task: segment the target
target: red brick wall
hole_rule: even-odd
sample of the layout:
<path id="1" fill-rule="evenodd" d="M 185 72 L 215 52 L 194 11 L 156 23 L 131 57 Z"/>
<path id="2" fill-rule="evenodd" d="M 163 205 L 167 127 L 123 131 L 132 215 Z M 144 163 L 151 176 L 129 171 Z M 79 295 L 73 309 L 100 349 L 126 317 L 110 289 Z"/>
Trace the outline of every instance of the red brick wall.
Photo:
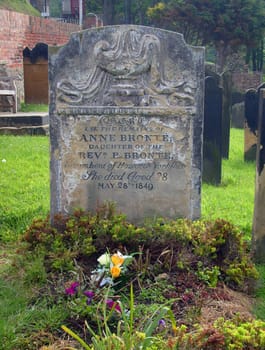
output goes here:
<path id="1" fill-rule="evenodd" d="M 18 84 L 22 91 L 23 81 L 23 52 L 24 48 L 29 47 L 31 50 L 37 43 L 42 42 L 51 45 L 63 45 L 67 43 L 71 32 L 75 32 L 79 30 L 79 26 L 75 24 L 58 22 L 52 19 L 48 19 L 30 16 L 19 13 L 6 10 L 0 9 L 0 64 L 4 65 L 10 76 L 11 75 L 19 75 L 20 77 Z M 23 99 L 23 92 L 21 91 L 20 95 Z"/>
<path id="2" fill-rule="evenodd" d="M 23 49 L 27 46 L 32 49 L 39 41 L 50 45 L 64 45 L 69 39 L 70 33 L 80 30 L 77 24 L 58 22 L 52 19 L 48 19 L 30 16 L 19 13 L 6 10 L 0 10 L 0 24 L 1 22 L 0 31 L 0 60 L 5 62 L 9 68 L 16 68 L 23 65 Z"/>

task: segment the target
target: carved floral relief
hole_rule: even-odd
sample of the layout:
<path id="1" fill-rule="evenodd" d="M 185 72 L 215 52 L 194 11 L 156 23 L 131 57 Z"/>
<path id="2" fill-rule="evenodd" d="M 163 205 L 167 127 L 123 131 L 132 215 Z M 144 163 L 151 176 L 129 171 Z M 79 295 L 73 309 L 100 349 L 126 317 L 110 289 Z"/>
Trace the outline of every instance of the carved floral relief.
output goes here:
<path id="1" fill-rule="evenodd" d="M 115 32 L 108 40 L 101 40 L 95 43 L 89 60 L 94 63 L 83 68 L 79 75 L 75 75 L 67 79 L 63 79 L 57 83 L 57 98 L 62 103 L 71 105 L 104 106 L 147 106 L 151 107 L 162 106 L 190 106 L 195 102 L 193 97 L 196 86 L 193 86 L 190 79 L 185 79 L 185 75 L 176 77 L 171 80 L 167 78 L 165 63 L 163 56 L 161 41 L 156 35 L 139 33 L 134 29 L 127 29 L 129 30 Z M 82 78 L 77 80 L 77 76 Z"/>

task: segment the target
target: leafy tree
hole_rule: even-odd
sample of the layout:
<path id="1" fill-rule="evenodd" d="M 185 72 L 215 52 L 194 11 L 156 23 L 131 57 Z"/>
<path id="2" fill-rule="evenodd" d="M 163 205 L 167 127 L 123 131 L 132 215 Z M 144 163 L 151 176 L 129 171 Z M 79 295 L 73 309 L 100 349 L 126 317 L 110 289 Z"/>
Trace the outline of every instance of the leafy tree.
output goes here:
<path id="1" fill-rule="evenodd" d="M 82 0 L 87 2 L 85 3 L 86 7 L 86 12 L 89 13 L 94 13 L 98 15 L 103 13 L 103 1 L 101 0 Z"/>
<path id="2" fill-rule="evenodd" d="M 91 12 L 103 16 L 104 25 L 117 24 L 134 24 L 147 25 L 151 22 L 147 16 L 147 9 L 152 6 L 154 6 L 160 0 L 83 0 L 86 1 L 86 8 L 88 13 Z"/>
<path id="3" fill-rule="evenodd" d="M 109 25 L 114 24 L 115 8 L 115 0 L 104 0 L 103 3 L 103 19 L 104 25 Z"/>
<path id="4" fill-rule="evenodd" d="M 154 24 L 164 28 L 170 29 L 182 32 L 187 42 L 205 45 L 210 44 L 214 45 L 217 53 L 217 66 L 219 71 L 223 71 L 228 56 L 241 45 L 245 45 L 248 49 L 253 49 L 259 46 L 264 34 L 265 24 L 265 4 L 264 0 L 172 0 L 167 3 L 162 2 L 148 9 L 148 15 Z"/>
<path id="5" fill-rule="evenodd" d="M 53 17 L 59 17 L 61 16 L 62 8 L 62 4 L 61 0 L 52 0 L 52 2 L 51 0 L 49 4 L 50 10 L 50 15 Z"/>
<path id="6" fill-rule="evenodd" d="M 264 40 L 261 40 L 258 46 L 253 48 L 248 48 L 247 51 L 246 58 L 246 62 L 247 64 L 252 66 L 252 70 L 255 71 L 262 71 L 263 67 L 264 53 Z"/>

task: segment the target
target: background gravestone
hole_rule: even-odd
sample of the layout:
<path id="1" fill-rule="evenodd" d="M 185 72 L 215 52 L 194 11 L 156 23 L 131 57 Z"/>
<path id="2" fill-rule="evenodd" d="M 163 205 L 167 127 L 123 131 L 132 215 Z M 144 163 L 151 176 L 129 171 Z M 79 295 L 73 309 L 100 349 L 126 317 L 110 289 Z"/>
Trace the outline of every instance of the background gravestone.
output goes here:
<path id="1" fill-rule="evenodd" d="M 232 110 L 232 81 L 231 74 L 228 72 L 224 72 L 221 76 L 221 85 L 223 89 L 223 106 L 222 127 L 222 157 L 228 160 L 229 156 L 230 133 L 231 114 Z"/>
<path id="2" fill-rule="evenodd" d="M 255 199 L 255 203 L 253 225 L 253 248 L 255 257 L 257 262 L 265 263 L 265 196 L 265 132 L 265 83 L 259 87 L 258 92 L 259 105 L 258 112 L 258 121 L 257 132 L 258 136 L 257 145 L 257 150 L 256 177 Z"/>
<path id="3" fill-rule="evenodd" d="M 105 201 L 115 202 L 118 210 L 124 212 L 131 221 L 143 221 L 146 217 L 163 216 L 171 218 L 181 217 L 196 218 L 200 217 L 200 204 L 204 75 L 204 49 L 187 46 L 181 34 L 154 28 L 131 26 L 111 26 L 93 29 L 73 34 L 68 44 L 61 48 L 50 48 L 49 59 L 50 99 L 51 180 L 51 212 L 52 218 L 57 212 L 70 213 L 76 206 L 92 212 Z"/>
<path id="4" fill-rule="evenodd" d="M 256 89 L 249 89 L 245 95 L 245 118 L 244 141 L 244 161 L 256 161 L 257 139 L 257 133 L 258 111 L 258 93 Z"/>
<path id="5" fill-rule="evenodd" d="M 244 123 L 245 113 L 244 106 L 245 108 L 244 100 L 243 102 L 232 104 L 232 112 L 231 127 L 234 128 L 240 129 L 244 129 Z"/>
<path id="6" fill-rule="evenodd" d="M 244 93 L 237 91 L 233 91 L 232 94 L 232 108 L 231 123 L 231 127 L 233 128 L 244 129 L 245 119 L 245 105 L 244 101 L 245 97 L 245 93 Z"/>
<path id="7" fill-rule="evenodd" d="M 221 184 L 222 155 L 222 89 L 218 85 L 219 81 L 214 77 L 206 77 L 205 82 L 204 116 L 203 148 L 203 181 L 213 184 Z"/>

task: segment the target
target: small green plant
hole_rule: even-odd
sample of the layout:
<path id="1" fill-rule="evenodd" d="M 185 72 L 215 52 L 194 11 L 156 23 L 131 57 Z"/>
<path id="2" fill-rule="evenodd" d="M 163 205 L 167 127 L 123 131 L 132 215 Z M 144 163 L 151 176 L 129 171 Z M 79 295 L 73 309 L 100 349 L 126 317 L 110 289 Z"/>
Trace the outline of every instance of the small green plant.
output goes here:
<path id="1" fill-rule="evenodd" d="M 214 327 L 223 333 L 225 341 L 225 348 L 228 350 L 254 349 L 265 349 L 265 322 L 258 320 L 251 320 L 247 322 L 240 320 L 240 318 L 232 320 L 225 320 L 222 317 L 214 322 Z"/>
<path id="2" fill-rule="evenodd" d="M 203 266 L 201 262 L 198 262 L 198 267 L 197 274 L 199 278 L 199 279 L 206 283 L 208 286 L 213 287 L 213 288 L 217 286 L 218 280 L 220 274 L 220 270 L 218 266 L 213 266 L 212 268 L 204 267 Z"/>
<path id="3" fill-rule="evenodd" d="M 80 343 L 84 349 L 89 350 L 106 349 L 122 349 L 126 350 L 135 348 L 140 349 L 149 349 L 154 344 L 159 342 L 159 337 L 157 338 L 152 336 L 155 331 L 159 329 L 159 326 L 164 328 L 166 324 L 164 318 L 167 316 L 171 323 L 171 327 L 174 331 L 176 328 L 176 323 L 172 311 L 166 306 L 160 306 L 148 319 L 144 324 L 138 324 L 134 323 L 134 297 L 132 285 L 131 284 L 130 293 L 130 299 L 129 310 L 124 309 L 121 303 L 118 309 L 114 303 L 110 311 L 107 310 L 109 296 L 107 291 L 105 298 L 105 302 L 101 305 L 102 310 L 100 315 L 96 315 L 97 320 L 102 320 L 101 316 L 103 313 L 103 321 L 97 323 L 98 327 L 96 331 L 86 322 L 85 323 L 87 328 L 91 335 L 91 344 L 87 344 L 81 337 L 66 326 L 62 326 L 62 329 Z M 118 319 L 115 334 L 108 324 L 114 311 L 118 311 L 120 317 Z"/>

